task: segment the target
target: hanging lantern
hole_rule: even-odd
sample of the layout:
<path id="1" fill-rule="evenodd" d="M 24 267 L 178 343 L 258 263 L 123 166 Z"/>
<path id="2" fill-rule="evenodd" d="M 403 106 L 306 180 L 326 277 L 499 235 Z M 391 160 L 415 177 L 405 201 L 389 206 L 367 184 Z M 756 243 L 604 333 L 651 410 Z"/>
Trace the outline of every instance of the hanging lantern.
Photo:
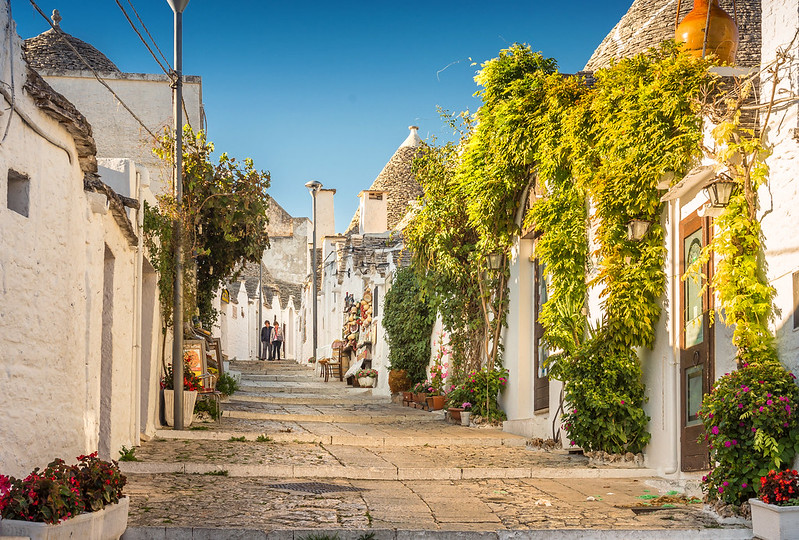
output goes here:
<path id="1" fill-rule="evenodd" d="M 652 222 L 636 219 L 634 219 L 627 223 L 627 235 L 629 240 L 638 241 L 642 240 L 644 236 L 648 230 Z"/>
<path id="2" fill-rule="evenodd" d="M 705 193 L 709 199 L 711 208 L 724 208 L 729 205 L 729 201 L 736 185 L 735 181 L 730 177 L 724 173 L 720 173 L 713 182 L 704 188 Z"/>
<path id="3" fill-rule="evenodd" d="M 683 50 L 696 57 L 704 57 L 714 53 L 723 64 L 734 65 L 739 41 L 737 24 L 729 14 L 719 7 L 718 0 L 694 0 L 694 7 L 676 28 L 675 36 L 676 42 L 685 43 Z"/>

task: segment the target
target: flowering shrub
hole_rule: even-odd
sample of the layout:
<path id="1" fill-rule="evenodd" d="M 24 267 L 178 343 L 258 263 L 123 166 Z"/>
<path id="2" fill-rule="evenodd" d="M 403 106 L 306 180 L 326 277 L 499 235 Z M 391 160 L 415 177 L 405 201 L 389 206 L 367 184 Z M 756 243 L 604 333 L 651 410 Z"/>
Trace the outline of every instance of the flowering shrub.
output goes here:
<path id="1" fill-rule="evenodd" d="M 451 353 L 448 346 L 443 343 L 446 336 L 445 332 L 439 333 L 439 347 L 430 370 L 430 385 L 432 389 L 430 392 L 434 395 L 445 395 L 445 381 L 448 375 L 448 363 L 443 360 Z"/>
<path id="2" fill-rule="evenodd" d="M 505 420 L 506 416 L 497 403 L 497 395 L 504 390 L 507 383 L 508 370 L 504 368 L 497 368 L 490 370 L 484 368 L 479 371 L 471 371 L 459 384 L 451 386 L 451 391 L 448 395 L 448 402 L 451 407 L 462 407 L 464 403 L 470 403 L 472 412 L 477 415 L 496 420 Z"/>
<path id="3" fill-rule="evenodd" d="M 572 443 L 579 445 L 586 451 L 603 451 L 611 453 L 641 452 L 651 438 L 646 428 L 649 418 L 642 408 L 646 400 L 641 375 L 641 368 L 635 353 L 624 345 L 620 345 L 600 332 L 571 355 L 562 357 L 553 367 L 552 376 L 564 381 L 565 401 L 569 404 L 568 411 L 561 419 Z"/>
<path id="4" fill-rule="evenodd" d="M 365 377 L 369 377 L 376 378 L 378 374 L 377 370 L 373 369 L 361 369 L 356 372 L 356 377 L 358 378 Z"/>
<path id="5" fill-rule="evenodd" d="M 110 463 L 97 459 L 97 452 L 87 456 L 78 456 L 79 464 L 70 466 L 60 459 L 56 459 L 41 471 L 37 468 L 23 479 L 0 475 L 0 516 L 5 519 L 12 519 L 53 524 L 86 511 L 95 511 L 118 501 L 122 494 L 122 489 L 127 479 L 121 474 L 115 462 Z"/>
<path id="6" fill-rule="evenodd" d="M 116 463 L 100 460 L 97 456 L 97 451 L 87 456 L 78 456 L 78 478 L 82 497 L 87 511 L 96 511 L 102 509 L 105 505 L 117 503 L 122 495 L 122 490 L 126 482 L 126 477 L 122 475 Z"/>
<path id="7" fill-rule="evenodd" d="M 412 387 L 411 392 L 415 394 L 420 394 L 427 393 L 428 389 L 430 385 L 429 381 L 424 381 L 426 382 L 421 382 L 417 383 Z"/>
<path id="8" fill-rule="evenodd" d="M 470 411 L 472 407 L 472 404 L 469 402 L 463 402 L 460 407 L 466 411 Z"/>
<path id="9" fill-rule="evenodd" d="M 795 470 L 788 470 L 780 471 L 770 470 L 768 475 L 760 479 L 761 485 L 760 484 L 759 496 L 762 501 L 768 504 L 773 504 L 782 506 L 795 505 L 799 505 L 799 473 Z"/>
<path id="10" fill-rule="evenodd" d="M 703 486 L 710 496 L 732 503 L 741 503 L 756 495 L 757 482 L 772 469 L 780 469 L 783 464 L 790 464 L 799 449 L 799 423 L 795 412 L 799 403 L 799 390 L 792 375 L 778 361 L 770 360 L 760 363 L 746 364 L 740 369 L 720 377 L 704 400 L 699 414 L 705 429 L 704 439 L 708 442 L 711 456 L 711 463 L 715 464 L 710 473 L 703 478 Z"/>
<path id="11" fill-rule="evenodd" d="M 184 357 L 183 375 L 184 381 L 183 387 L 184 391 L 195 391 L 199 390 L 201 386 L 201 382 L 198 376 L 191 369 L 186 357 Z M 162 389 L 174 390 L 173 372 L 171 362 L 167 367 L 166 374 L 161 379 L 160 385 Z"/>

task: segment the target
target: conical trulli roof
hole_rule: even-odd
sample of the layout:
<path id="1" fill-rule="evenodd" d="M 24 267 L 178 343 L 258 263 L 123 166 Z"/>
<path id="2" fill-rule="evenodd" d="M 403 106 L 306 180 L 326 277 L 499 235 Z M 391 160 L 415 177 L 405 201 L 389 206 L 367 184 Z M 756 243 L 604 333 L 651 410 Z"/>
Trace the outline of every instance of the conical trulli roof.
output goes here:
<path id="1" fill-rule="evenodd" d="M 412 171 L 413 160 L 422 143 L 417 126 L 409 126 L 410 134 L 399 147 L 372 184 L 369 190 L 380 190 L 388 192 L 387 209 L 387 225 L 389 230 L 393 230 L 406 214 L 408 210 L 410 201 L 414 201 L 422 194 L 422 190 L 415 178 Z M 359 233 L 360 209 L 358 209 L 345 233 L 347 235 Z"/>
<path id="2" fill-rule="evenodd" d="M 54 10 L 53 17 L 54 25 L 58 30 L 50 29 L 37 36 L 24 40 L 24 46 L 26 59 L 33 68 L 38 70 L 49 69 L 72 71 L 79 71 L 91 69 L 100 72 L 120 72 L 119 68 L 101 52 L 91 45 L 67 33 L 60 29 L 61 18 L 57 10 Z M 65 41 L 69 42 L 80 55 L 79 57 Z M 87 62 L 88 67 L 80 58 L 81 57 Z"/>
<path id="3" fill-rule="evenodd" d="M 635 0 L 627 12 L 600 44 L 584 68 L 585 71 L 592 71 L 609 66 L 612 60 L 629 57 L 644 51 L 668 39 L 674 39 L 677 4 L 677 0 Z M 733 17 L 737 18 L 740 40 L 735 64 L 744 67 L 754 67 L 760 64 L 761 31 L 761 0 L 719 0 L 719 5 Z M 682 0 L 680 20 L 693 8 L 693 0 Z"/>

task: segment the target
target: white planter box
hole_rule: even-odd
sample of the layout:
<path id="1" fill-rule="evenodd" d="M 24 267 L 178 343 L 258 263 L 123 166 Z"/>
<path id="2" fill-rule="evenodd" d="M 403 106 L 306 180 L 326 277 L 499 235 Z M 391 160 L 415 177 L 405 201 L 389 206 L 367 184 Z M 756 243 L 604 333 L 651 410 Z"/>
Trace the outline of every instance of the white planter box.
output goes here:
<path id="1" fill-rule="evenodd" d="M 129 505 L 129 497 L 122 497 L 118 503 L 110 505 L 99 511 L 90 513 L 85 513 L 56 524 L 37 523 L 17 520 L 0 519 L 0 536 L 6 536 L 27 537 L 31 540 L 74 540 L 78 539 L 109 540 L 118 540 L 126 530 Z"/>
<path id="2" fill-rule="evenodd" d="M 756 537 L 765 540 L 799 540 L 799 506 L 779 506 L 765 503 L 756 498 L 749 499 L 752 516 L 753 532 Z"/>
<path id="3" fill-rule="evenodd" d="M 198 391 L 183 391 L 183 411 L 184 427 L 190 426 L 193 420 L 194 414 L 194 409 L 197 398 Z M 174 424 L 174 390 L 170 390 L 164 389 L 164 407 L 165 419 L 168 426 L 172 427 Z"/>
<path id="4" fill-rule="evenodd" d="M 359 377 L 358 379 L 358 383 L 360 387 L 372 387 L 374 386 L 375 378 L 373 377 Z"/>

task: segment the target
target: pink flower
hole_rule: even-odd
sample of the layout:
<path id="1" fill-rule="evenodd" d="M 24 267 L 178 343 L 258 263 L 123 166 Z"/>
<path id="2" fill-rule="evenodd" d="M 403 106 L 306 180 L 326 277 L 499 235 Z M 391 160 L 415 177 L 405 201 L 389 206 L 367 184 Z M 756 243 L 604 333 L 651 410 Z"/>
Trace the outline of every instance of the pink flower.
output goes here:
<path id="1" fill-rule="evenodd" d="M 714 435 L 718 435 L 719 434 L 719 430 L 718 426 L 712 426 L 711 431 Z"/>
<path id="2" fill-rule="evenodd" d="M 747 488 L 748 486 L 749 485 L 745 482 L 743 482 L 741 486 L 743 488 Z"/>
<path id="3" fill-rule="evenodd" d="M 729 441 L 725 441 L 724 444 L 725 447 L 728 448 L 733 444 Z"/>
<path id="4" fill-rule="evenodd" d="M 621 405 L 623 405 L 626 403 L 624 402 L 626 401 L 622 400 L 620 402 Z"/>

